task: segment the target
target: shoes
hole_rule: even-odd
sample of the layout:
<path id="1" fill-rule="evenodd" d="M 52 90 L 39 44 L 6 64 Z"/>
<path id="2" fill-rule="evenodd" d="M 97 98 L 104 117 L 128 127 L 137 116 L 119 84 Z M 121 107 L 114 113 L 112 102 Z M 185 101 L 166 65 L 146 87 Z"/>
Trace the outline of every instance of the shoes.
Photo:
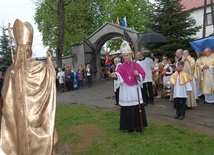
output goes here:
<path id="1" fill-rule="evenodd" d="M 129 133 L 133 132 L 135 130 L 128 130 Z"/>
<path id="2" fill-rule="evenodd" d="M 173 118 L 178 119 L 179 117 L 179 115 L 177 115 Z"/>
<path id="3" fill-rule="evenodd" d="M 154 101 L 150 101 L 150 104 L 153 105 L 154 105 Z"/>
<path id="4" fill-rule="evenodd" d="M 193 109 L 193 107 L 186 107 L 186 109 Z"/>
<path id="5" fill-rule="evenodd" d="M 161 96 L 157 96 L 156 98 L 161 98 Z"/>
<path id="6" fill-rule="evenodd" d="M 199 98 L 204 99 L 205 98 L 204 95 L 200 95 L 202 96 L 199 96 Z"/>
<path id="7" fill-rule="evenodd" d="M 137 132 L 142 132 L 142 130 L 140 129 L 136 129 Z"/>
<path id="8" fill-rule="evenodd" d="M 148 104 L 148 100 L 147 102 L 144 102 L 144 105 L 147 105 Z"/>
<path id="9" fill-rule="evenodd" d="M 115 103 L 115 105 L 120 105 L 116 103 Z"/>
<path id="10" fill-rule="evenodd" d="M 184 115 L 182 114 L 181 114 L 178 119 L 180 120 L 184 119 Z"/>

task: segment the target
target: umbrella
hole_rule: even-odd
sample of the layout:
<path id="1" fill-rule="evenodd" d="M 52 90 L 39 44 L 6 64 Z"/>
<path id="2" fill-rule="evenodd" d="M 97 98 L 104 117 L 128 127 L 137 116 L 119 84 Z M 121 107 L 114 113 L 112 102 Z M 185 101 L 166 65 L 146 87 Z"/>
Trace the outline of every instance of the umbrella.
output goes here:
<path id="1" fill-rule="evenodd" d="M 113 50 L 109 52 L 110 57 L 112 55 L 121 54 L 121 51 L 120 50 L 114 51 L 116 50 Z"/>
<path id="2" fill-rule="evenodd" d="M 159 33 L 147 33 L 143 35 L 138 41 L 138 42 L 147 43 L 163 42 L 168 42 L 167 38 L 163 35 Z"/>
<path id="3" fill-rule="evenodd" d="M 113 54 L 121 54 L 121 52 L 122 51 L 118 50 Z"/>
<path id="4" fill-rule="evenodd" d="M 209 48 L 214 49 L 214 37 L 212 36 L 213 37 L 208 37 L 200 39 L 190 42 L 191 47 L 197 52 L 201 52 L 205 50 L 205 49 L 209 47 Z"/>
<path id="5" fill-rule="evenodd" d="M 109 52 L 109 55 L 113 55 L 115 52 L 115 50 L 113 50 Z"/>

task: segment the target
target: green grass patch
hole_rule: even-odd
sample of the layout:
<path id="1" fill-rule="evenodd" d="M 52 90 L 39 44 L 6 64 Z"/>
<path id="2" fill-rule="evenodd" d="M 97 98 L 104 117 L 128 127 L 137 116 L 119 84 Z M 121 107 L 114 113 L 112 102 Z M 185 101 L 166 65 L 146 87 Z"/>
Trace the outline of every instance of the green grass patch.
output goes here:
<path id="1" fill-rule="evenodd" d="M 72 154 L 91 155 L 176 155 L 180 154 L 185 155 L 214 155 L 214 138 L 206 135 L 201 134 L 182 128 L 173 126 L 168 124 L 166 125 L 148 122 L 148 127 L 144 129 L 144 134 L 138 132 L 128 133 L 128 132 L 119 130 L 119 112 L 110 112 L 106 110 L 102 109 L 76 105 L 71 105 L 61 104 L 57 106 L 56 126 L 59 138 L 59 144 L 67 144 Z"/>

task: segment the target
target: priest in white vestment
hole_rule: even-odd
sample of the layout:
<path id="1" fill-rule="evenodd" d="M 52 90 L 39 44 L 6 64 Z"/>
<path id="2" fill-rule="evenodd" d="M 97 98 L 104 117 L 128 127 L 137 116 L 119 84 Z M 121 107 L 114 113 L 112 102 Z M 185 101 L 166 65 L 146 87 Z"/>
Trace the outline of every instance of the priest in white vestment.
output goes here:
<path id="1" fill-rule="evenodd" d="M 201 97 L 202 93 L 201 86 L 202 88 L 201 81 L 202 77 L 201 79 L 202 74 L 200 66 L 201 61 L 204 55 L 204 52 L 197 52 L 196 54 L 198 58 L 197 59 L 195 63 L 195 68 L 194 77 L 196 80 L 196 93 L 198 97 Z"/>
<path id="2" fill-rule="evenodd" d="M 189 51 L 188 50 L 184 50 L 183 52 L 183 56 L 182 61 L 184 61 L 184 66 L 183 70 L 187 73 L 192 77 L 192 81 L 190 82 L 192 87 L 193 91 L 190 92 L 190 95 L 188 99 L 187 100 L 187 106 L 188 108 L 192 108 L 197 106 L 196 99 L 198 99 L 198 96 L 196 94 L 196 88 L 195 90 L 196 85 L 195 78 L 194 79 L 195 65 L 195 60 L 189 55 Z"/>
<path id="3" fill-rule="evenodd" d="M 210 48 L 206 48 L 204 51 L 205 56 L 203 57 L 201 61 L 200 66 L 202 73 L 202 93 L 204 94 L 205 98 L 205 103 L 210 103 L 214 104 L 214 54 Z"/>

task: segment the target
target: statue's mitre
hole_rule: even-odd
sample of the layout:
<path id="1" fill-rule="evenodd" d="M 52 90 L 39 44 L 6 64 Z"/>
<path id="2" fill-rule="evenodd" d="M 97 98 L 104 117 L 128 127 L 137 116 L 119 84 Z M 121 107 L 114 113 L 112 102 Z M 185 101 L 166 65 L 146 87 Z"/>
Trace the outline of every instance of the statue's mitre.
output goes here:
<path id="1" fill-rule="evenodd" d="M 22 45 L 32 45 L 33 41 L 33 33 L 34 33 L 32 25 L 28 22 L 22 23 L 19 19 L 15 19 L 17 20 L 15 21 L 13 27 L 13 31 L 17 46 Z"/>

